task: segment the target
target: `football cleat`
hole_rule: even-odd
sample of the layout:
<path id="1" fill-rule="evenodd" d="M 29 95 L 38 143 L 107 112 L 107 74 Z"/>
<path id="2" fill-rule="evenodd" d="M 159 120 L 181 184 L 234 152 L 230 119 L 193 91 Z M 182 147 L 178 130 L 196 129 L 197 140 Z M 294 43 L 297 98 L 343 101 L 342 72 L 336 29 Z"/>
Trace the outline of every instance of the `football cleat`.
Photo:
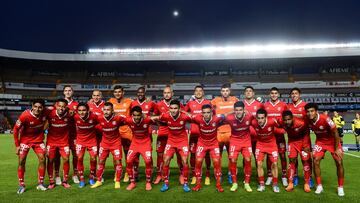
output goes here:
<path id="1" fill-rule="evenodd" d="M 278 193 L 280 192 L 279 186 L 278 185 L 274 185 L 273 188 L 273 192 Z"/>
<path id="2" fill-rule="evenodd" d="M 345 196 L 344 190 L 343 187 L 338 187 L 338 196 L 342 197 Z"/>
<path id="3" fill-rule="evenodd" d="M 288 193 L 289 192 L 293 191 L 294 187 L 294 185 L 291 181 L 285 189 Z"/>
<path id="4" fill-rule="evenodd" d="M 318 195 L 322 193 L 324 190 L 322 186 L 323 185 L 319 185 L 316 187 L 315 194 L 319 194 Z"/>
<path id="5" fill-rule="evenodd" d="M 17 194 L 21 194 L 25 192 L 25 186 L 19 186 L 19 189 L 17 190 Z"/>
<path id="6" fill-rule="evenodd" d="M 305 183 L 304 186 L 304 191 L 308 193 L 311 192 L 311 188 L 310 185 Z"/>
<path id="7" fill-rule="evenodd" d="M 201 188 L 201 184 L 196 184 L 195 187 L 192 188 L 193 191 L 199 191 Z"/>
<path id="8" fill-rule="evenodd" d="M 184 185 L 184 177 L 185 176 L 181 175 L 179 177 L 179 183 L 182 185 Z"/>
<path id="9" fill-rule="evenodd" d="M 190 192 L 191 190 L 187 183 L 186 183 L 184 184 L 183 185 L 183 191 L 186 192 Z"/>
<path id="10" fill-rule="evenodd" d="M 160 183 L 162 179 L 162 178 L 159 174 L 154 181 L 153 183 L 156 185 Z"/>
<path id="11" fill-rule="evenodd" d="M 169 186 L 168 185 L 164 183 L 160 190 L 161 192 L 165 192 L 169 190 Z"/>
<path id="12" fill-rule="evenodd" d="M 56 186 L 57 185 L 61 185 L 62 183 L 61 179 L 58 175 L 55 179 Z"/>
<path id="13" fill-rule="evenodd" d="M 53 183 L 52 184 L 48 184 L 50 185 L 46 188 L 49 190 L 54 189 L 56 185 Z"/>
<path id="14" fill-rule="evenodd" d="M 195 185 L 196 183 L 196 177 L 192 177 L 191 184 L 191 185 Z"/>
<path id="15" fill-rule="evenodd" d="M 135 187 L 136 189 L 136 183 L 135 182 L 131 182 L 126 188 L 126 190 L 130 191 L 134 189 Z"/>
<path id="16" fill-rule="evenodd" d="M 286 177 L 283 177 L 282 179 L 282 183 L 284 187 L 287 187 L 288 186 L 288 182 Z"/>
<path id="17" fill-rule="evenodd" d="M 72 177 L 72 179 L 75 184 L 79 184 L 80 182 L 78 176 L 77 177 L 76 175 Z"/>
<path id="18" fill-rule="evenodd" d="M 72 187 L 69 185 L 71 184 L 66 183 L 68 182 L 64 182 L 63 181 L 62 186 L 67 189 Z"/>
<path id="19" fill-rule="evenodd" d="M 217 192 L 221 192 L 220 193 L 224 192 L 224 190 L 220 184 L 217 184 L 216 187 Z"/>
<path id="20" fill-rule="evenodd" d="M 36 189 L 38 190 L 45 191 L 48 189 L 44 186 L 46 185 L 40 184 L 38 185 L 37 185 Z"/>
<path id="21" fill-rule="evenodd" d="M 79 187 L 80 188 L 84 188 L 86 184 L 85 185 L 85 181 L 80 181 L 79 184 L 78 188 Z"/>
<path id="22" fill-rule="evenodd" d="M 205 179 L 205 185 L 210 185 L 210 177 L 206 176 Z"/>
<path id="23" fill-rule="evenodd" d="M 91 185 L 93 185 L 97 182 L 93 179 L 89 179 L 89 184 Z M 101 182 L 100 180 L 99 182 Z"/>
<path id="24" fill-rule="evenodd" d="M 244 186 L 245 191 L 248 192 L 252 192 L 252 190 L 249 184 L 250 183 L 245 183 Z"/>
<path id="25" fill-rule="evenodd" d="M 257 189 L 258 192 L 264 192 L 265 190 L 265 185 L 259 185 Z"/>
<path id="26" fill-rule="evenodd" d="M 120 189 L 121 185 L 120 187 L 120 181 L 116 181 L 115 184 L 114 188 L 116 189 Z"/>
<path id="27" fill-rule="evenodd" d="M 294 176 L 293 179 L 293 184 L 295 188 L 299 183 L 299 177 L 298 176 Z"/>
<path id="28" fill-rule="evenodd" d="M 129 177 L 128 173 L 125 173 L 124 175 L 123 182 L 126 182 L 124 183 L 129 182 Z"/>
<path id="29" fill-rule="evenodd" d="M 146 191 L 148 191 L 152 190 L 152 187 L 150 182 L 147 182 L 146 184 L 146 188 L 145 186 Z"/>
<path id="30" fill-rule="evenodd" d="M 265 185 L 271 185 L 272 181 L 272 177 L 268 177 L 265 183 Z"/>
<path id="31" fill-rule="evenodd" d="M 91 185 L 91 184 L 90 182 L 91 188 L 96 188 L 102 186 L 102 182 L 100 181 L 96 181 L 95 183 Z"/>
<path id="32" fill-rule="evenodd" d="M 315 184 L 312 177 L 310 175 L 310 181 L 309 182 L 310 188 L 314 188 L 315 186 Z"/>
<path id="33" fill-rule="evenodd" d="M 233 183 L 231 189 L 230 187 L 230 191 L 234 192 L 237 191 L 238 187 L 238 184 L 237 183 Z"/>
<path id="34" fill-rule="evenodd" d="M 231 184 L 233 183 L 231 174 L 229 172 L 227 178 L 228 179 L 228 183 Z"/>

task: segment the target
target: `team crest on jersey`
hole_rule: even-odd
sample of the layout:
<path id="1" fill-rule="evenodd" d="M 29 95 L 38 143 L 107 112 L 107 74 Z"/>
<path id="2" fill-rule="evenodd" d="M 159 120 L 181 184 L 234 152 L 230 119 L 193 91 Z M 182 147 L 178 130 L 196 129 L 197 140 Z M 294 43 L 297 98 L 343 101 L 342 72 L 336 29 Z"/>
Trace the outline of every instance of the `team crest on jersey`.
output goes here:
<path id="1" fill-rule="evenodd" d="M 123 107 L 126 107 L 126 103 L 125 104 L 124 102 Z"/>
<path id="2" fill-rule="evenodd" d="M 216 127 L 216 123 L 213 123 L 212 126 L 215 127 Z"/>
<path id="3" fill-rule="evenodd" d="M 148 109 L 149 108 L 148 105 L 145 105 L 145 108 Z"/>
<path id="4" fill-rule="evenodd" d="M 319 129 L 322 130 L 325 128 L 322 126 L 320 126 Z"/>
<path id="5" fill-rule="evenodd" d="M 117 122 L 115 121 L 112 122 L 113 125 L 117 125 Z"/>
<path id="6" fill-rule="evenodd" d="M 280 111 L 281 109 L 281 107 L 278 107 L 277 110 Z"/>
<path id="7" fill-rule="evenodd" d="M 299 128 L 298 128 L 293 129 L 297 132 L 298 130 L 299 132 Z"/>
<path id="8" fill-rule="evenodd" d="M 30 125 L 33 125 L 35 123 L 32 121 L 31 120 Z"/>
<path id="9" fill-rule="evenodd" d="M 302 111 L 302 108 L 300 106 L 299 111 Z"/>
<path id="10" fill-rule="evenodd" d="M 257 108 L 257 106 L 254 106 L 254 110 L 258 109 Z"/>
<path id="11" fill-rule="evenodd" d="M 268 131 L 270 132 L 272 130 L 271 127 L 268 127 Z"/>
<path id="12" fill-rule="evenodd" d="M 250 125 L 250 122 L 248 121 L 246 121 L 246 125 Z"/>
<path id="13" fill-rule="evenodd" d="M 93 120 L 89 120 L 89 123 L 92 124 L 93 122 Z"/>
<path id="14" fill-rule="evenodd" d="M 101 122 L 101 125 L 105 125 L 104 122 Z"/>
<path id="15" fill-rule="evenodd" d="M 55 118 L 53 118 L 52 120 L 54 123 L 55 119 Z"/>
<path id="16" fill-rule="evenodd" d="M 66 118 L 63 120 L 66 122 L 69 120 Z"/>
<path id="17" fill-rule="evenodd" d="M 144 123 L 143 128 L 147 128 L 147 124 L 145 124 Z"/>
<path id="18" fill-rule="evenodd" d="M 180 121 L 180 124 L 183 125 L 185 123 L 182 121 Z"/>
<path id="19" fill-rule="evenodd" d="M 76 122 L 80 124 L 82 122 L 78 121 Z"/>

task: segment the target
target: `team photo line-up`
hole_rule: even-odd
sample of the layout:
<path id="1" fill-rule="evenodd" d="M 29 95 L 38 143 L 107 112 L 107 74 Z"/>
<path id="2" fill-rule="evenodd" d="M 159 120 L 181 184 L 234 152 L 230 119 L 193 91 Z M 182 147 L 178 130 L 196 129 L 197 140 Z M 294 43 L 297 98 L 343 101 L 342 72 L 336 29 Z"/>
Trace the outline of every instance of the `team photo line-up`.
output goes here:
<path id="1" fill-rule="evenodd" d="M 213 164 L 217 192 L 225 192 L 221 185 L 222 179 L 221 158 L 225 148 L 228 156 L 228 181 L 231 185 L 230 191 L 235 192 L 239 187 L 237 162 L 239 155 L 243 155 L 243 187 L 245 191 L 252 192 L 250 181 L 252 173 L 251 161 L 254 155 L 258 182 L 257 192 L 265 191 L 265 185 L 271 185 L 274 193 L 280 192 L 278 177 L 278 158 L 281 164 L 281 182 L 287 192 L 292 192 L 299 181 L 298 174 L 298 156 L 300 156 L 303 168 L 304 180 L 303 190 L 308 193 L 316 184 L 315 193 L 320 195 L 323 191 L 320 163 L 326 151 L 330 152 L 335 162 L 338 180 L 338 196 L 344 196 L 344 175 L 342 141 L 342 127 L 345 121 L 336 117 L 332 119 L 325 114 L 318 112 L 318 106 L 314 103 L 306 103 L 300 98 L 301 90 L 293 87 L 290 92 L 291 103 L 287 104 L 279 100 L 280 92 L 275 86 L 269 90 L 269 102 L 263 103 L 255 99 L 255 92 L 252 86 L 245 87 L 243 102 L 231 94 L 230 85 L 224 84 L 220 90 L 220 95 L 212 100 L 205 99 L 204 89 L 201 85 L 194 87 L 194 96 L 184 105 L 174 98 L 171 86 L 166 86 L 163 90 L 163 99 L 156 103 L 147 98 L 145 87 L 138 87 L 136 100 L 124 97 L 125 92 L 123 86 L 115 85 L 113 89 L 113 97 L 106 102 L 102 100 L 102 92 L 94 89 L 91 99 L 86 103 L 79 103 L 73 100 L 73 87 L 66 85 L 63 90 L 64 98 L 56 101 L 54 105 L 45 107 L 45 102 L 41 99 L 33 100 L 31 109 L 24 111 L 19 117 L 14 127 L 13 132 L 18 160 L 18 175 L 19 185 L 18 194 L 25 192 L 25 166 L 27 154 L 32 147 L 38 158 L 38 184 L 36 188 L 43 191 L 53 189 L 57 184 L 69 189 L 70 155 L 72 153 L 72 180 L 80 189 L 86 186 L 84 174 L 84 155 L 87 150 L 90 157 L 90 166 L 89 183 L 91 188 L 96 188 L 104 184 L 103 174 L 105 169 L 105 162 L 110 153 L 113 155 L 115 189 L 119 189 L 121 176 L 127 184 L 126 191 L 136 188 L 139 177 L 139 155 L 144 159 L 146 181 L 145 190 L 152 190 L 152 184 L 164 183 L 159 191 L 164 192 L 170 189 L 169 179 L 171 158 L 176 154 L 178 168 L 180 172 L 179 180 L 185 192 L 198 191 L 202 189 L 202 168 L 204 159 L 206 164 L 205 185 L 210 185 L 210 165 Z M 152 136 L 154 124 L 158 126 L 156 141 L 156 174 L 153 180 Z M 357 142 L 360 134 L 360 117 L 357 113 L 352 126 Z M 316 134 L 316 140 L 312 148 L 310 137 L 310 130 Z M 121 158 L 125 155 L 126 170 L 123 175 Z M 49 178 L 49 185 L 45 187 L 44 182 L 46 170 Z M 64 177 L 60 178 L 60 163 Z M 190 123 L 189 133 L 185 126 Z M 46 145 L 44 142 L 46 133 Z"/>

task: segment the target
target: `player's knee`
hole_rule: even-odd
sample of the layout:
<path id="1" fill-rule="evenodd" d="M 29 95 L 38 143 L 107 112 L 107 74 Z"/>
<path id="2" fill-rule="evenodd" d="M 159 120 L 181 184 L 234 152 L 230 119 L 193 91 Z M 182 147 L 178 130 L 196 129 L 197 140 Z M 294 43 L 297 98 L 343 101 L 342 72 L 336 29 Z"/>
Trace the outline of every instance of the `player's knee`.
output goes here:
<path id="1" fill-rule="evenodd" d="M 316 159 L 315 157 L 313 163 L 314 161 L 314 165 L 318 165 L 316 166 L 320 165 L 321 158 L 316 157 Z"/>
<path id="2" fill-rule="evenodd" d="M 24 167 L 25 167 L 26 159 L 20 158 L 19 161 L 19 166 Z"/>
<path id="3" fill-rule="evenodd" d="M 39 163 L 44 164 L 45 162 L 45 157 L 44 156 L 40 156 L 39 158 L 38 156 Z"/>

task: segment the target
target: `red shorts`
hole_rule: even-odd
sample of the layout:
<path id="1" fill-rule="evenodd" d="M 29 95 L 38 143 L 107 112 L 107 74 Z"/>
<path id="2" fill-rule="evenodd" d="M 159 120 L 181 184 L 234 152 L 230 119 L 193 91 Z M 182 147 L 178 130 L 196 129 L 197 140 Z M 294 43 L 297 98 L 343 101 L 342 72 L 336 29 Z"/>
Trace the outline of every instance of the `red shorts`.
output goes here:
<path id="1" fill-rule="evenodd" d="M 49 159 L 53 159 L 57 157 L 56 156 L 57 151 L 59 151 L 61 156 L 61 157 L 66 158 L 68 158 L 70 154 L 70 150 L 69 146 L 58 146 L 50 144 L 47 144 L 46 148 L 47 150 L 47 155 Z"/>
<path id="2" fill-rule="evenodd" d="M 163 153 L 165 150 L 165 148 L 168 138 L 167 136 L 159 136 L 157 137 L 156 148 L 156 152 L 161 153 Z"/>
<path id="3" fill-rule="evenodd" d="M 33 149 L 36 154 L 41 154 L 45 155 L 46 153 L 46 148 L 44 143 L 27 143 L 29 144 L 20 143 L 20 147 L 19 156 L 22 158 L 26 158 L 28 153 L 31 147 Z"/>
<path id="4" fill-rule="evenodd" d="M 190 153 L 196 153 L 197 151 L 198 135 L 195 136 L 195 135 L 191 136 L 190 135 L 189 143 Z"/>
<path id="5" fill-rule="evenodd" d="M 298 156 L 298 154 L 300 154 L 301 160 L 305 161 L 309 159 L 310 158 L 310 154 L 308 152 L 304 151 L 305 148 L 304 141 L 302 138 L 301 140 L 295 141 L 289 141 L 288 150 L 288 158 L 297 158 Z"/>
<path id="6" fill-rule="evenodd" d="M 172 157 L 176 151 L 177 152 L 180 154 L 181 157 L 187 156 L 186 157 L 190 154 L 189 153 L 188 141 L 187 141 L 184 142 L 178 143 L 167 143 L 165 147 L 164 156 L 167 156 Z"/>
<path id="7" fill-rule="evenodd" d="M 335 148 L 334 145 L 326 145 L 322 143 L 315 143 L 315 144 L 313 148 L 313 156 L 316 157 L 323 157 L 326 151 L 329 151 L 331 154 L 334 160 L 341 160 L 341 158 L 337 156 L 334 152 L 335 152 Z M 339 144 L 338 148 L 340 148 L 342 150 L 341 144 Z"/>
<path id="8" fill-rule="evenodd" d="M 209 152 L 212 159 L 219 158 L 220 158 L 220 152 L 219 145 L 217 143 L 214 145 L 207 145 L 201 142 L 199 142 L 197 143 L 196 152 L 196 158 L 204 158 L 206 156 L 207 152 Z"/>
<path id="9" fill-rule="evenodd" d="M 310 134 L 309 134 L 305 135 L 305 136 L 303 140 L 303 146 L 306 150 L 306 148 L 310 149 L 310 152 L 312 150 L 311 147 L 311 139 Z"/>
<path id="10" fill-rule="evenodd" d="M 153 160 L 152 159 L 152 149 L 150 140 L 142 143 L 140 143 L 132 142 L 132 143 L 129 149 L 127 156 L 127 161 L 131 161 L 138 157 L 138 153 L 139 154 L 144 158 L 145 162 Z"/>
<path id="11" fill-rule="evenodd" d="M 271 162 L 273 163 L 277 162 L 278 158 L 278 149 L 275 143 L 265 143 L 257 142 L 256 147 L 255 153 L 256 161 L 263 161 L 266 154 L 267 154 Z"/>
<path id="12" fill-rule="evenodd" d="M 79 158 L 84 156 L 85 150 L 87 149 L 89 153 L 90 157 L 96 157 L 97 155 L 97 148 L 96 144 L 95 146 L 84 146 L 80 144 L 77 144 L 76 147 L 76 154 Z"/>
<path id="13" fill-rule="evenodd" d="M 230 144 L 229 148 L 230 148 L 229 158 L 234 159 L 234 158 L 238 158 L 240 152 L 241 152 L 244 158 L 251 158 L 252 154 L 252 145 L 251 140 L 244 140 L 231 138 L 230 140 Z"/>
<path id="14" fill-rule="evenodd" d="M 115 148 L 111 149 L 109 148 L 105 148 L 100 145 L 99 152 L 99 159 L 102 160 L 106 160 L 110 153 L 112 154 L 114 160 L 121 160 L 122 156 L 121 146 L 120 148 Z"/>
<path id="15" fill-rule="evenodd" d="M 286 143 L 284 134 L 276 134 L 275 137 L 276 137 L 276 141 L 278 149 L 278 153 L 285 153 L 286 151 Z"/>

